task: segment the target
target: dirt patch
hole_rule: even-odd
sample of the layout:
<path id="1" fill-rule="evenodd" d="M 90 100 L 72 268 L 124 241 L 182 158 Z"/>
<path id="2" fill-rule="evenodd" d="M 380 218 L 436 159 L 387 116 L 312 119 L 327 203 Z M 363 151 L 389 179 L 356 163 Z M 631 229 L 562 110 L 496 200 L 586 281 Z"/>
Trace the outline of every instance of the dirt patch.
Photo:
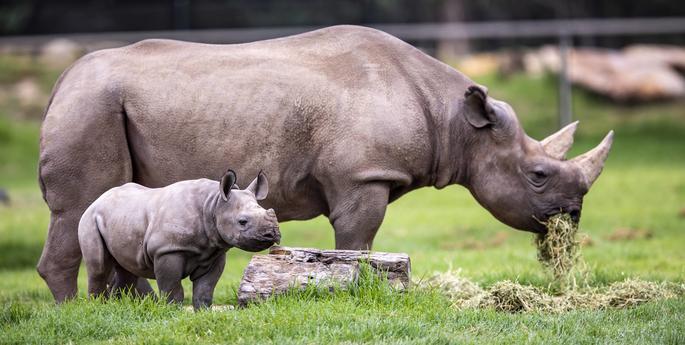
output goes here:
<path id="1" fill-rule="evenodd" d="M 645 239 L 649 239 L 653 237 L 653 233 L 650 229 L 619 228 L 614 231 L 614 232 L 607 236 L 607 240 L 612 241 L 628 241 Z"/>
<path id="2" fill-rule="evenodd" d="M 585 234 L 581 234 L 579 237 L 579 243 L 581 247 L 590 247 L 595 245 L 594 241 L 589 235 Z"/>
<path id="3" fill-rule="evenodd" d="M 442 249 L 449 250 L 453 250 L 457 249 L 464 250 L 482 250 L 499 247 L 504 244 L 509 237 L 508 233 L 504 231 L 501 231 L 494 234 L 491 239 L 485 240 L 480 240 L 470 237 L 458 242 L 447 243 L 441 246 Z"/>

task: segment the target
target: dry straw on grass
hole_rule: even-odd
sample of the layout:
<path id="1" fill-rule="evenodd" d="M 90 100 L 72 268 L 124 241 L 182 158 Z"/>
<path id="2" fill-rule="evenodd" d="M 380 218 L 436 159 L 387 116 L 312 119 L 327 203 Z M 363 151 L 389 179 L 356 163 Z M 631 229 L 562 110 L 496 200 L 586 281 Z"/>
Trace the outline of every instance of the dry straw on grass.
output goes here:
<path id="1" fill-rule="evenodd" d="M 521 312 L 545 312 L 556 313 L 579 309 L 590 310 L 631 307 L 654 300 L 672 298 L 685 295 L 685 284 L 678 284 L 665 282 L 659 283 L 633 279 L 617 282 L 602 288 L 587 288 L 580 290 L 569 290 L 560 295 L 552 295 L 537 287 L 522 285 L 508 280 L 495 283 L 488 289 L 483 289 L 477 284 L 463 277 L 458 272 L 449 272 L 437 274 L 419 284 L 420 286 L 436 288 L 447 296 L 453 303 L 454 307 L 461 309 L 493 309 L 497 311 L 514 313 Z"/>
<path id="2" fill-rule="evenodd" d="M 580 244 L 577 239 L 578 227 L 568 214 L 560 214 L 549 219 L 545 224 L 548 229 L 547 234 L 537 236 L 538 259 L 553 276 L 553 282 L 547 290 L 561 293 L 551 293 L 537 287 L 522 285 L 508 280 L 495 283 L 489 289 L 483 289 L 477 284 L 461 276 L 458 271 L 438 274 L 418 284 L 438 289 L 453 301 L 454 306 L 461 309 L 468 308 L 484 308 L 511 313 L 532 311 L 556 313 L 579 309 L 591 310 L 630 307 L 653 300 L 677 297 L 685 295 L 685 285 L 665 282 L 659 283 L 633 279 L 617 282 L 602 288 L 592 288 L 587 285 L 587 270 L 580 254 Z M 582 284 L 577 284 L 580 277 Z"/>

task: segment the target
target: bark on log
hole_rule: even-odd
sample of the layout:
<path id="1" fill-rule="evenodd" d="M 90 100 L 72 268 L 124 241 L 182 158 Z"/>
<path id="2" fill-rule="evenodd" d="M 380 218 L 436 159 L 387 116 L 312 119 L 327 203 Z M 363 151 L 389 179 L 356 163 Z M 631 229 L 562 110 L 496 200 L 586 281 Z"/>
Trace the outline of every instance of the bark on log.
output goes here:
<path id="1" fill-rule="evenodd" d="M 254 255 L 244 272 L 238 293 L 238 302 L 242 307 L 249 302 L 264 299 L 274 294 L 279 294 L 293 288 L 301 289 L 311 284 L 315 284 L 320 287 L 329 288 L 336 286 L 343 287 L 357 279 L 360 267 L 360 262 L 365 261 L 378 273 L 387 276 L 388 282 L 398 289 L 405 289 L 409 287 L 410 281 L 410 260 L 408 254 L 345 250 L 324 250 L 309 248 L 295 248 L 275 246 L 270 249 L 269 255 Z"/>

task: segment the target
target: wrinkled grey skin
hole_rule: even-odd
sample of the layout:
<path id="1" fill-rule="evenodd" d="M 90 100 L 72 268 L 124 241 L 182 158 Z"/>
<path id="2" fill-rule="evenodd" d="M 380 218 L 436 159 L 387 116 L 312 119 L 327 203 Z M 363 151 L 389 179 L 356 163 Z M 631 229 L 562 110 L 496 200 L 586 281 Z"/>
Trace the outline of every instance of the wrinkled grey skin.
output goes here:
<path id="1" fill-rule="evenodd" d="M 157 279 L 160 295 L 166 295 L 169 301 L 183 303 L 182 279 L 189 276 L 193 284 L 193 306 L 197 309 L 211 306 L 214 289 L 223 271 L 226 251 L 234 246 L 249 251 L 262 251 L 281 240 L 275 213 L 272 209 L 266 210 L 257 204 L 257 200 L 263 200 L 269 191 L 266 177 L 261 173 L 244 191 L 234 187 L 235 175 L 231 170 L 222 179 L 221 183 L 207 179 L 181 181 L 162 188 L 152 189 L 133 183 L 110 189 L 87 208 L 79 223 L 78 238 L 88 274 L 88 289 L 91 296 L 106 294 L 112 272 L 116 270 L 117 280 L 111 288 L 113 293 L 120 293 L 122 289 L 133 289 L 137 284 L 138 277 Z"/>
<path id="2" fill-rule="evenodd" d="M 42 129 L 39 169 L 42 189 L 51 213 L 50 231 L 37 269 L 59 302 L 75 294 L 80 255 L 76 235 L 77 222 L 86 206 L 107 189 L 131 181 L 150 187 L 164 186 L 180 180 L 217 176 L 225 165 L 240 166 L 239 176 L 251 176 L 263 169 L 269 175 L 272 191 L 262 205 L 276 210 L 280 221 L 309 219 L 322 214 L 331 219 L 337 249 L 369 249 L 389 203 L 416 188 L 430 186 L 441 188 L 453 184 L 464 185 L 498 220 L 522 230 L 543 231 L 539 223 L 551 213 L 566 210 L 579 216 L 582 199 L 593 179 L 581 176 L 583 171 L 597 172 L 597 154 L 582 161 L 565 161 L 549 156 L 540 143 L 526 136 L 509 106 L 490 97 L 464 75 L 398 39 L 375 29 L 351 26 L 337 26 L 285 38 L 235 45 L 212 45 L 163 40 L 147 40 L 125 47 L 91 53 L 75 63 L 58 81 Z"/>

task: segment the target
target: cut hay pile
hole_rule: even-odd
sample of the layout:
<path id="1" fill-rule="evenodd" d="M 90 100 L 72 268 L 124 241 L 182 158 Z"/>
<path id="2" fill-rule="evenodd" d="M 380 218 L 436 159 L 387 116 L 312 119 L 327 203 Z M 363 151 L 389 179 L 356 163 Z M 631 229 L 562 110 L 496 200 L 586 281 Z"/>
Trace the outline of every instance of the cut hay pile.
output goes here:
<path id="1" fill-rule="evenodd" d="M 450 271 L 445 273 L 439 273 L 417 285 L 424 287 L 435 288 L 447 296 L 453 302 L 453 306 L 460 309 L 492 309 L 499 311 L 514 313 L 519 312 L 547 312 L 556 313 L 579 309 L 590 310 L 632 307 L 650 301 L 685 296 L 685 284 L 678 284 L 666 282 L 657 283 L 635 279 L 627 279 L 602 288 L 587 288 L 567 291 L 559 295 L 550 294 L 537 287 L 522 285 L 508 280 L 495 283 L 489 289 L 483 289 L 477 284 L 463 277 L 457 272 Z"/>
<path id="2" fill-rule="evenodd" d="M 635 306 L 649 301 L 676 297 L 685 295 L 685 285 L 666 282 L 657 283 L 635 279 L 628 279 L 600 288 L 591 288 L 587 283 L 587 268 L 580 254 L 580 243 L 577 239 L 578 231 L 578 224 L 574 222 L 568 214 L 559 214 L 549 219 L 545 224 L 548 230 L 546 234 L 537 236 L 535 243 L 538 250 L 538 259 L 546 270 L 552 274 L 553 281 L 546 290 L 537 287 L 522 285 L 508 280 L 498 282 L 486 289 L 452 271 L 435 275 L 417 285 L 425 287 L 436 288 L 450 299 L 458 309 L 473 308 L 481 308 L 513 313 L 532 311 L 556 313 L 579 309 L 592 310 L 611 308 L 622 308 Z"/>

